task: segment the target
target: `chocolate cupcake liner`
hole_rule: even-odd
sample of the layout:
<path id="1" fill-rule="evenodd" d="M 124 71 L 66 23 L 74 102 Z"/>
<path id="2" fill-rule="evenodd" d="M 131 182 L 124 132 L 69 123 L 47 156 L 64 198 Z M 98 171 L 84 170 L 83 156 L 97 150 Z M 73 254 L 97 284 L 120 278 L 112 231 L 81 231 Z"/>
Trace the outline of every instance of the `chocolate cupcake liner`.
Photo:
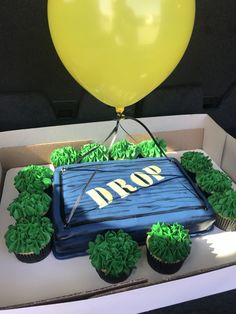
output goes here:
<path id="1" fill-rule="evenodd" d="M 216 218 L 215 225 L 220 229 L 224 231 L 236 231 L 236 218 L 235 220 L 231 220 L 216 213 Z"/>
<path id="2" fill-rule="evenodd" d="M 124 281 L 130 276 L 131 272 L 131 270 L 129 274 L 122 273 L 119 277 L 114 277 L 108 274 L 107 276 L 103 271 L 99 270 L 96 269 L 97 272 L 100 278 L 109 283 L 118 283 Z"/>
<path id="3" fill-rule="evenodd" d="M 159 260 L 152 255 L 151 254 L 148 248 L 146 246 L 147 254 L 147 260 L 152 269 L 159 273 L 164 274 L 171 274 L 175 273 L 180 269 L 183 264 L 185 260 L 179 261 L 175 263 L 165 263 L 160 260 Z"/>
<path id="4" fill-rule="evenodd" d="M 40 252 L 39 254 L 30 253 L 28 254 L 24 254 L 14 253 L 17 259 L 21 261 L 21 262 L 28 263 L 35 263 L 40 261 L 44 259 L 48 256 L 51 251 L 51 240 Z"/>
<path id="5" fill-rule="evenodd" d="M 50 196 L 52 199 L 53 192 L 53 188 L 51 184 L 47 189 L 44 190 L 44 192 Z"/>
<path id="6" fill-rule="evenodd" d="M 184 169 L 187 174 L 194 183 L 196 183 L 196 173 L 191 172 L 185 169 Z"/>

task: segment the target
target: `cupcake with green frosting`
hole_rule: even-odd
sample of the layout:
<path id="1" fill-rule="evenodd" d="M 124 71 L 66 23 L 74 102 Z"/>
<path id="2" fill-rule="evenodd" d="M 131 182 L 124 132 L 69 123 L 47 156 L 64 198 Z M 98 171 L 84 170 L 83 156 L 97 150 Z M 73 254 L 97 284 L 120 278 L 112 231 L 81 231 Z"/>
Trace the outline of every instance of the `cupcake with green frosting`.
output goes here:
<path id="1" fill-rule="evenodd" d="M 85 144 L 79 151 L 79 158 L 82 158 L 80 162 L 82 163 L 89 162 L 96 162 L 105 161 L 109 160 L 109 156 L 108 149 L 105 145 L 94 143 L 88 143 L 90 144 Z"/>
<path id="2" fill-rule="evenodd" d="M 110 154 L 111 159 L 116 160 L 132 159 L 136 159 L 140 154 L 141 150 L 140 150 L 139 146 L 129 142 L 126 140 L 121 140 L 113 144 L 113 145 L 111 149 Z"/>
<path id="3" fill-rule="evenodd" d="M 189 231 L 180 224 L 176 223 L 171 224 L 161 223 L 152 224 L 151 231 L 147 232 L 146 249 L 147 247 L 147 259 L 150 266 L 156 271 L 160 273 L 167 274 L 171 274 L 177 272 L 181 267 L 184 262 L 190 253 L 191 249 L 191 242 L 190 238 Z"/>
<path id="4" fill-rule="evenodd" d="M 41 216 L 45 215 L 48 211 L 50 207 L 51 201 L 51 197 L 47 194 L 43 192 L 32 193 L 32 194 L 26 191 L 20 193 L 18 197 L 11 203 L 10 204 L 7 209 L 10 213 L 10 215 L 16 219 L 17 220 L 21 218 L 25 218 L 31 216 Z"/>
<path id="5" fill-rule="evenodd" d="M 14 184 L 16 189 L 20 192 L 26 191 L 30 193 L 33 193 L 45 190 L 51 187 L 52 183 L 53 171 L 47 167 L 43 166 L 35 165 L 30 165 L 21 169 L 15 177 L 14 180 Z"/>
<path id="6" fill-rule="evenodd" d="M 186 171 L 190 176 L 191 178 L 195 180 L 195 176 L 199 173 L 205 172 L 206 171 L 211 170 L 213 165 L 211 159 L 207 156 L 200 152 L 190 151 L 189 152 L 185 152 L 181 157 L 181 164 Z"/>
<path id="7" fill-rule="evenodd" d="M 38 262 L 42 260 L 47 257 L 51 250 L 51 240 L 54 230 L 51 221 L 46 217 L 33 216 L 29 218 L 23 218 L 17 221 L 14 225 L 10 225 L 5 235 L 5 240 L 9 253 L 14 253 L 17 258 L 21 261 L 27 263 L 33 263 Z"/>
<path id="8" fill-rule="evenodd" d="M 55 168 L 60 166 L 73 164 L 77 162 L 79 154 L 78 150 L 77 150 L 71 146 L 67 146 L 60 148 L 56 149 L 51 153 L 50 158 L 51 162 Z"/>
<path id="9" fill-rule="evenodd" d="M 121 230 L 117 231 L 107 231 L 104 235 L 98 234 L 96 237 L 95 241 L 89 241 L 89 248 L 87 251 L 92 265 L 96 270 L 100 277 L 107 282 L 111 283 L 115 283 L 123 281 L 128 278 L 141 256 L 141 251 L 136 241 L 133 240 L 129 234 Z"/>
<path id="10" fill-rule="evenodd" d="M 215 225 L 221 229 L 225 231 L 236 231 L 236 191 L 232 190 L 228 190 L 222 193 L 215 193 L 211 195 L 208 199 L 209 202 L 214 210 L 216 214 L 216 218 Z"/>
<path id="11" fill-rule="evenodd" d="M 213 193 L 217 192 L 221 192 L 221 193 L 232 188 L 232 181 L 228 176 L 227 174 L 219 170 L 213 169 L 212 170 L 205 172 L 199 173 L 196 177 L 196 181 L 201 190 L 208 196 Z"/>
<path id="12" fill-rule="evenodd" d="M 145 158 L 148 157 L 160 157 L 164 156 L 163 152 L 165 153 L 167 150 L 167 145 L 165 141 L 165 140 L 157 138 L 156 137 L 156 142 L 157 142 L 159 146 L 158 147 L 154 141 L 155 140 L 145 140 L 139 143 L 138 146 L 140 148 L 141 152 L 141 156 Z"/>

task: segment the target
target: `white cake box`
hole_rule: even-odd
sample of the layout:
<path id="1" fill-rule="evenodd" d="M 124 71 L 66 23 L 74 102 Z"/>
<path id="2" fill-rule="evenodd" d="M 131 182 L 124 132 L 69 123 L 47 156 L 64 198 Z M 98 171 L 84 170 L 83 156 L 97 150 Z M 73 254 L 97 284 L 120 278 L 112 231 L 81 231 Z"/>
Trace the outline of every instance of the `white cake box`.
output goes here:
<path id="1" fill-rule="evenodd" d="M 221 232 L 217 228 L 205 235 L 193 239 L 192 252 L 180 271 L 173 275 L 162 275 L 153 271 L 147 264 L 144 247 L 142 257 L 138 265 L 127 282 L 116 285 L 109 285 L 100 279 L 90 264 L 87 256 L 75 258 L 63 261 L 56 260 L 51 253 L 43 262 L 30 265 L 19 262 L 13 254 L 9 254 L 5 246 L 4 235 L 8 225 L 14 222 L 6 210 L 9 203 L 18 195 L 13 185 L 13 179 L 20 167 L 30 164 L 48 164 L 51 151 L 57 147 L 71 145 L 78 147 L 89 141 L 103 142 L 115 124 L 114 121 L 102 122 L 22 130 L 4 132 L 0 133 L 0 185 L 2 190 L 0 212 L 0 272 L 1 278 L 0 311 L 8 313 L 62 313 L 66 312 L 73 313 L 111 312 L 116 313 L 137 313 L 236 288 L 235 278 L 236 272 L 236 232 Z M 167 141 L 169 155 L 178 158 L 183 150 L 202 150 L 211 157 L 216 166 L 227 172 L 232 179 L 236 182 L 236 140 L 229 135 L 212 120 L 207 114 L 145 118 L 140 120 L 153 132 Z M 148 137 L 141 126 L 130 120 L 124 120 L 121 125 L 138 140 Z M 120 128 L 118 138 L 128 137 L 126 133 Z"/>

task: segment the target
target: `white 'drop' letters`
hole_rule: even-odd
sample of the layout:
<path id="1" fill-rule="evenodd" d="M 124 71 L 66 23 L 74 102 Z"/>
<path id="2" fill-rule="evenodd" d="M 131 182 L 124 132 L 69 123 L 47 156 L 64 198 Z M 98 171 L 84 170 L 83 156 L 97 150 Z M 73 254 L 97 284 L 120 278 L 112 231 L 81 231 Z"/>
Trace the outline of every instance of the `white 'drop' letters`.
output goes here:
<path id="1" fill-rule="evenodd" d="M 109 187 L 115 192 L 122 198 L 127 197 L 131 193 L 136 191 L 140 187 L 148 187 L 154 184 L 153 180 L 150 175 L 155 178 L 158 182 L 163 180 L 166 178 L 160 175 L 161 170 L 158 166 L 153 165 L 148 167 L 142 168 L 146 173 L 141 172 L 137 172 L 131 173 L 130 178 L 138 187 L 127 184 L 125 180 L 119 178 L 110 182 L 106 184 Z M 97 187 L 86 192 L 97 204 L 101 208 L 102 208 L 113 202 L 113 197 L 111 193 L 106 189 L 102 187 Z"/>

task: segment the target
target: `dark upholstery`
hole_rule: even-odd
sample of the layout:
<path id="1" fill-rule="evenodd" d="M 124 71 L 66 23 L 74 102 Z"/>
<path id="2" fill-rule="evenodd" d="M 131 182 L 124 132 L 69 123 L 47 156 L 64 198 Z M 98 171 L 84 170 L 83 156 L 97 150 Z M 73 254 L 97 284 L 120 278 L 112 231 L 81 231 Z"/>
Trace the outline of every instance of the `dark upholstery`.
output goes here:
<path id="1" fill-rule="evenodd" d="M 136 115 L 140 117 L 154 116 L 173 115 L 183 114 L 200 113 L 203 107 L 203 94 L 201 86 L 174 86 L 172 87 L 158 88 L 148 95 L 144 99 L 141 104 L 137 105 Z"/>
<path id="2" fill-rule="evenodd" d="M 235 34 L 236 24 L 235 14 L 236 10 L 236 0 L 196 0 L 196 18 L 192 37 L 183 58 L 171 74 L 157 89 L 138 104 L 127 108 L 127 114 L 133 115 L 136 106 L 136 117 L 188 113 L 198 113 L 203 96 L 203 102 L 212 105 L 205 108 L 202 112 L 207 112 L 232 134 L 235 129 L 233 118 L 234 114 L 233 104 L 221 103 L 218 109 L 218 101 L 236 78 L 236 38 Z M 0 93 L 32 91 L 38 90 L 48 97 L 56 114 L 56 124 L 72 123 L 107 120 L 113 118 L 113 109 L 95 100 L 73 79 L 60 60 L 53 45 L 48 27 L 47 14 L 47 0 L 36 1 L 28 0 L 1 0 L 0 19 L 0 36 L 1 40 L 0 51 Z M 26 117 L 16 116 L 14 123 L 6 123 L 5 118 L 9 107 L 5 112 L 0 128 L 18 128 Z M 35 118 L 30 119 L 21 127 L 31 127 Z M 184 89 L 190 87 L 192 91 Z M 223 109 L 227 107 L 227 112 Z M 182 86 L 180 90 L 178 86 Z"/>
<path id="3" fill-rule="evenodd" d="M 209 114 L 218 124 L 233 136 L 236 137 L 236 83 L 234 83 L 225 94 L 217 107 L 207 108 L 203 111 Z"/>
<path id="4" fill-rule="evenodd" d="M 77 116 L 77 122 L 81 123 L 86 122 L 102 121 L 111 120 L 115 118 L 116 116 L 115 108 L 107 105 L 103 103 L 87 92 L 85 92 L 79 104 L 79 108 Z M 135 108 L 135 104 L 126 108 L 125 113 L 132 116 L 134 115 Z"/>
<path id="5" fill-rule="evenodd" d="M 16 93 L 14 94 L 0 94 L 0 131 L 20 129 L 26 128 L 39 127 L 47 126 L 55 124 L 56 118 L 53 111 L 47 98 L 40 94 L 36 93 Z"/>

